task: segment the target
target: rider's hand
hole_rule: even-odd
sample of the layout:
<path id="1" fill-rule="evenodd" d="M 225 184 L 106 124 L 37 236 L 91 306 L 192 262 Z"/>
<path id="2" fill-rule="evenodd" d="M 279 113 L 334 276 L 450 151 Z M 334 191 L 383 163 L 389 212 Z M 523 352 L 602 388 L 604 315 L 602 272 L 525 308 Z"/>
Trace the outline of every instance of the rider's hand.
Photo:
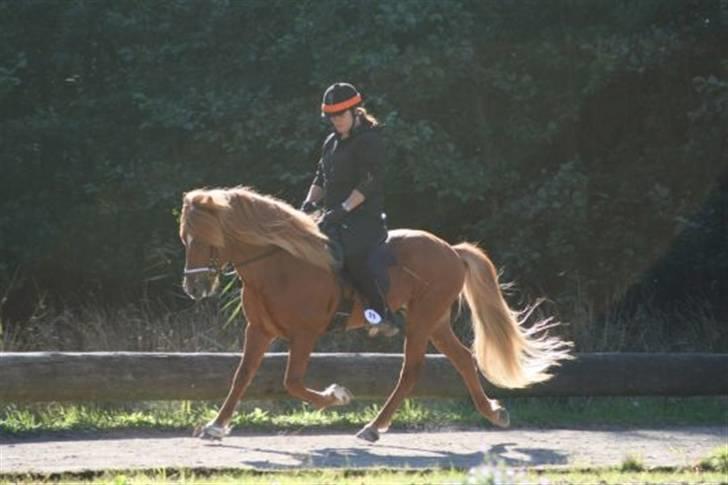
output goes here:
<path id="1" fill-rule="evenodd" d="M 342 222 L 348 213 L 342 206 L 339 206 L 326 212 L 321 220 L 321 225 L 338 224 Z"/>
<path id="2" fill-rule="evenodd" d="M 305 213 L 310 214 L 318 210 L 318 206 L 315 201 L 307 200 L 301 206 L 300 210 L 304 212 Z"/>

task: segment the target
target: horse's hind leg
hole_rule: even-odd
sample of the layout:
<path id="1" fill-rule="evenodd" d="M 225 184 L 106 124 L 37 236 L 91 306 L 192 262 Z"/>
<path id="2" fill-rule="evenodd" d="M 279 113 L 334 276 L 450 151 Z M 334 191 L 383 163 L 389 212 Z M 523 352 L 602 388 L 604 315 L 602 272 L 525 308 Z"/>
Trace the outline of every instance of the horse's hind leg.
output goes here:
<path id="1" fill-rule="evenodd" d="M 450 324 L 449 313 L 445 321 L 438 327 L 431 337 L 433 345 L 450 360 L 463 379 L 471 397 L 478 411 L 493 424 L 500 427 L 509 427 L 509 422 L 508 412 L 496 400 L 492 400 L 487 397 L 480 382 L 479 373 L 471 352 L 456 336 Z"/>
<path id="2" fill-rule="evenodd" d="M 389 427 L 394 414 L 404 399 L 412 390 L 418 379 L 425 360 L 425 354 L 428 342 L 427 335 L 410 330 L 407 335 L 404 348 L 404 360 L 398 383 L 383 407 L 375 418 L 358 433 L 356 437 L 372 442 L 379 440 L 379 431 L 386 431 Z"/>
<path id="3" fill-rule="evenodd" d="M 228 424 L 240 399 L 253 378 L 273 338 L 260 326 L 249 323 L 245 333 L 245 339 L 241 361 L 236 371 L 228 394 L 215 419 L 196 432 L 200 437 L 207 438 L 220 439 L 229 433 Z"/>

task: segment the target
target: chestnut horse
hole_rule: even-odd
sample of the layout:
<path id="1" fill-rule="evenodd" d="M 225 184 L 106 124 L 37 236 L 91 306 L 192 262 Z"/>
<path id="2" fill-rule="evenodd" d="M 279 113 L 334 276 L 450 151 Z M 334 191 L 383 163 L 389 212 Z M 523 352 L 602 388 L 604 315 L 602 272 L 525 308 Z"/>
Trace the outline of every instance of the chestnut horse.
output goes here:
<path id="1" fill-rule="evenodd" d="M 200 430 L 202 437 L 221 438 L 229 432 L 228 424 L 238 403 L 255 374 L 271 342 L 277 338 L 287 339 L 290 350 L 283 384 L 291 395 L 306 401 L 317 409 L 348 404 L 353 396 L 345 387 L 333 384 L 323 391 L 305 387 L 304 378 L 310 356 L 319 337 L 324 334 L 336 311 L 342 293 L 325 237 L 310 216 L 273 197 L 260 194 L 249 188 L 238 187 L 227 189 L 194 190 L 185 195 L 181 214 L 180 237 L 186 249 L 184 291 L 195 300 L 215 293 L 222 266 L 232 264 L 243 283 L 242 301 L 247 323 L 241 361 L 234 376 L 229 393 L 214 419 Z M 429 233 L 417 230 L 390 230 L 388 242 L 398 262 L 389 269 L 391 285 L 387 300 L 392 309 L 406 309 L 407 319 L 405 333 L 403 366 L 396 386 L 377 416 L 356 435 L 360 438 L 374 442 L 388 429 L 395 411 L 414 386 L 423 367 L 428 341 L 449 358 L 461 376 L 478 411 L 495 426 L 509 426 L 509 414 L 497 401 L 487 397 L 480 383 L 478 368 L 493 385 L 508 388 L 519 388 L 549 379 L 548 368 L 569 357 L 570 343 L 544 335 L 544 330 L 555 325 L 548 320 L 537 322 L 528 329 L 521 325 L 525 317 L 509 308 L 502 295 L 493 263 L 476 245 L 464 242 L 453 246 Z M 474 340 L 472 350 L 461 343 L 451 328 L 451 307 L 463 297 L 471 309 Z M 347 330 L 364 326 L 361 302 L 357 301 L 346 324 Z"/>

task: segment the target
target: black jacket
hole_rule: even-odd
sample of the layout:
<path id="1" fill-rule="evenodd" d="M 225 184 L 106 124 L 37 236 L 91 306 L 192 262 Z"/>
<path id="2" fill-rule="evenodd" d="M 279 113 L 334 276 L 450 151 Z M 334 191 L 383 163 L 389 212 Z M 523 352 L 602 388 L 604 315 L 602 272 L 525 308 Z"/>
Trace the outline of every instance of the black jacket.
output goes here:
<path id="1" fill-rule="evenodd" d="M 355 188 L 365 196 L 365 201 L 348 214 L 343 224 L 344 228 L 343 242 L 345 246 L 349 245 L 347 240 L 354 239 L 358 241 L 356 246 L 369 245 L 375 240 L 380 243 L 383 229 L 386 238 L 385 222 L 383 212 L 383 165 L 385 161 L 385 148 L 380 128 L 372 126 L 363 117 L 359 126 L 354 129 L 348 138 L 342 140 L 336 132 L 328 136 L 324 143 L 313 184 L 321 187 L 325 190 L 324 209 L 330 209 L 339 206 L 346 200 Z"/>
<path id="2" fill-rule="evenodd" d="M 367 199 L 352 212 L 365 212 L 371 214 L 381 214 L 383 207 L 383 180 L 382 173 L 385 151 L 380 129 L 369 125 L 362 119 L 363 124 L 353 130 L 350 136 L 342 141 L 337 133 L 330 134 L 324 142 L 315 178 L 313 183 L 325 189 L 324 207 L 330 209 L 344 202 L 355 188 Z"/>

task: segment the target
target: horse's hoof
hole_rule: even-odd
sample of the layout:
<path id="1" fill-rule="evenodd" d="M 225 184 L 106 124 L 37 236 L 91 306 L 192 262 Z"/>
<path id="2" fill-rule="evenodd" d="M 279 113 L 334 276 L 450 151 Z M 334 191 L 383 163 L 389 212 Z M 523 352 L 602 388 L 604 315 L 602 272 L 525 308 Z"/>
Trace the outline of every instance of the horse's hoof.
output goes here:
<path id="1" fill-rule="evenodd" d="M 340 406 L 347 405 L 351 402 L 353 398 L 353 394 L 346 388 L 337 384 L 331 384 L 324 392 L 324 394 L 334 397 L 335 401 L 332 405 L 336 406 Z"/>
<path id="2" fill-rule="evenodd" d="M 510 425 L 510 419 L 509 412 L 504 408 L 497 408 L 495 411 L 495 415 L 493 419 L 491 419 L 492 424 L 498 427 L 503 428 L 508 428 Z"/>
<path id="3" fill-rule="evenodd" d="M 356 437 L 363 440 L 368 442 L 373 443 L 379 440 L 379 432 L 375 428 L 370 426 L 366 426 L 356 434 Z"/>
<path id="4" fill-rule="evenodd" d="M 198 438 L 204 441 L 219 442 L 223 441 L 221 437 L 215 436 L 205 433 L 204 433 Z"/>
<path id="5" fill-rule="evenodd" d="M 199 426 L 195 428 L 193 435 L 203 440 L 221 441 L 224 437 L 230 435 L 230 427 L 226 426 L 219 426 L 209 422 L 206 426 Z"/>

